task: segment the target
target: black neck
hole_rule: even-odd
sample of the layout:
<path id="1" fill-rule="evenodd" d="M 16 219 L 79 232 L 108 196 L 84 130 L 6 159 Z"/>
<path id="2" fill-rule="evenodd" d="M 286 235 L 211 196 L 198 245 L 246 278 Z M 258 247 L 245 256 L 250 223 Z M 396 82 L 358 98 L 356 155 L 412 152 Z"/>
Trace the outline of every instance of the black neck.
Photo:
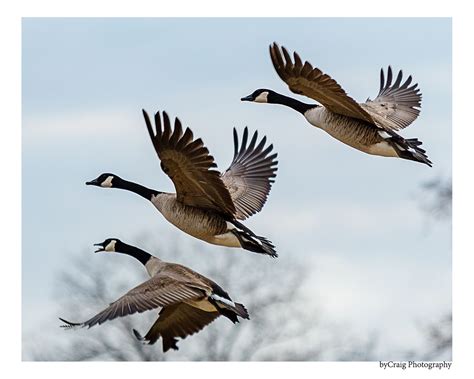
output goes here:
<path id="1" fill-rule="evenodd" d="M 118 188 L 130 191 L 135 193 L 145 198 L 146 199 L 151 201 L 152 197 L 157 195 L 161 192 L 151 189 L 150 189 L 139 184 L 132 182 L 119 178 L 114 178 L 113 187 Z"/>
<path id="2" fill-rule="evenodd" d="M 268 95 L 268 102 L 271 103 L 279 104 L 287 106 L 303 114 L 308 110 L 314 108 L 319 106 L 315 104 L 307 104 L 299 101 L 293 98 L 285 96 L 275 92 Z"/>
<path id="3" fill-rule="evenodd" d="M 115 250 L 117 253 L 121 253 L 129 255 L 135 258 L 140 261 L 143 265 L 147 265 L 146 264 L 152 256 L 148 253 L 138 248 L 124 243 L 120 241 L 119 240 L 115 246 Z"/>

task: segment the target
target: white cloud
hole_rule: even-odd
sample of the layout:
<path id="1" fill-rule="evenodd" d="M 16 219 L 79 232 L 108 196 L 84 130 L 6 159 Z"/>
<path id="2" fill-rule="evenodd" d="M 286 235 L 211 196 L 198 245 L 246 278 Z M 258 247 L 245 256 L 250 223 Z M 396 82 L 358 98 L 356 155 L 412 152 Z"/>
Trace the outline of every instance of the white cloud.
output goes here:
<path id="1" fill-rule="evenodd" d="M 113 110 L 97 110 L 62 112 L 56 114 L 28 115 L 23 118 L 23 141 L 28 144 L 37 144 L 45 140 L 51 141 L 53 143 L 71 139 L 91 139 L 100 138 L 100 136 L 111 136 L 123 134 L 124 132 L 128 135 L 132 134 L 132 130 L 136 128 L 136 124 L 141 114 L 132 114 L 124 110 L 115 109 Z"/>
<path id="2" fill-rule="evenodd" d="M 272 233 L 276 235 L 286 235 L 312 237 L 323 232 L 333 234 L 349 235 L 360 234 L 360 238 L 368 238 L 373 241 L 379 239 L 376 235 L 383 235 L 387 230 L 391 233 L 406 233 L 415 234 L 421 231 L 422 217 L 414 203 L 408 201 L 397 203 L 387 203 L 386 205 L 372 204 L 364 202 L 358 203 L 348 200 L 332 198 L 321 201 L 305 202 L 304 199 L 296 204 L 279 204 L 265 210 L 265 220 L 279 220 L 271 223 Z M 262 219 L 262 223 L 266 222 Z"/>
<path id="3" fill-rule="evenodd" d="M 355 256 L 351 259 L 336 252 L 325 252 L 313 257 L 311 261 L 315 268 L 306 291 L 313 293 L 324 306 L 324 317 L 342 325 L 349 325 L 363 335 L 376 331 L 379 336 L 380 350 L 390 352 L 407 350 L 407 346 L 414 347 L 423 343 L 424 336 L 420 326 L 425 326 L 451 311 L 451 267 L 441 268 L 431 262 L 421 266 L 416 257 L 401 260 L 394 256 L 383 259 L 362 260 Z"/>

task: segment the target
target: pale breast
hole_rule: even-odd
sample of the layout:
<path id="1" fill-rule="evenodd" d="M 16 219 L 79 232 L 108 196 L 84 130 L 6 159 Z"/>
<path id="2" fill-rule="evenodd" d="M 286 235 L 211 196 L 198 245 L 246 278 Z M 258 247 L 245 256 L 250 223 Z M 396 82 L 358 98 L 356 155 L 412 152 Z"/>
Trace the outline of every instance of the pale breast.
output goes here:
<path id="1" fill-rule="evenodd" d="M 145 267 L 150 277 L 152 277 L 157 274 L 160 270 L 162 270 L 166 263 L 155 257 L 151 257 L 145 265 Z"/>
<path id="2" fill-rule="evenodd" d="M 308 122 L 314 126 L 321 128 L 323 128 L 325 123 L 326 113 L 326 108 L 325 108 L 321 106 L 321 107 L 312 108 L 305 112 L 304 115 Z"/>

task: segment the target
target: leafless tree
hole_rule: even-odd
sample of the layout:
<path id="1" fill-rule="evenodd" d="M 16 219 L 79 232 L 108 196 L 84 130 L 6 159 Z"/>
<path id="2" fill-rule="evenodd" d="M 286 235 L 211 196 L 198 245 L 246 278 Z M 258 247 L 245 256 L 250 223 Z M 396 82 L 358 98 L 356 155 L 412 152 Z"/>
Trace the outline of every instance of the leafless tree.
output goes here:
<path id="1" fill-rule="evenodd" d="M 422 209 L 426 212 L 429 217 L 436 221 L 445 222 L 450 222 L 452 217 L 452 181 L 451 177 L 438 177 L 423 184 L 422 187 L 424 196 L 421 200 Z M 450 309 L 443 317 L 441 317 L 438 321 L 424 325 L 419 326 L 420 331 L 424 336 L 426 347 L 426 351 L 422 354 L 420 359 L 427 360 L 448 359 L 452 359 L 452 313 Z"/>
<path id="2" fill-rule="evenodd" d="M 452 179 L 450 178 L 438 177 L 426 182 L 422 186 L 423 196 L 420 203 L 423 210 L 431 217 L 436 220 L 443 221 L 447 221 L 451 220 L 452 206 Z"/>
<path id="3" fill-rule="evenodd" d="M 427 341 L 428 348 L 423 358 L 425 360 L 438 360 L 443 359 L 452 360 L 452 314 L 449 313 L 437 321 L 422 328 Z"/>
<path id="4" fill-rule="evenodd" d="M 158 312 L 154 311 L 115 320 L 89 330 L 62 331 L 45 343 L 43 335 L 29 337 L 27 349 L 31 360 L 87 360 L 148 361 L 171 360 L 215 361 L 280 360 L 310 361 L 319 360 L 371 360 L 386 359 L 375 354 L 379 347 L 376 331 L 362 339 L 352 336 L 346 325 L 334 325 L 324 319 L 324 307 L 320 306 L 316 294 L 307 288 L 307 277 L 311 275 L 310 268 L 289 252 L 280 252 L 281 257 L 275 260 L 255 254 L 231 249 L 220 249 L 200 244 L 186 246 L 181 240 L 167 245 L 159 244 L 149 233 L 138 237 L 135 244 L 166 260 L 184 264 L 216 281 L 236 300 L 245 304 L 252 318 L 235 325 L 221 317 L 196 335 L 190 336 L 179 343 L 180 350 L 162 353 L 160 341 L 154 346 L 143 345 L 133 337 L 131 331 L 133 327 L 143 332 L 154 322 Z M 92 255 L 89 251 L 76 255 L 69 267 L 58 274 L 55 297 L 58 304 L 58 314 L 73 321 L 87 319 L 131 288 L 146 279 L 146 274 L 138 263 L 125 256 Z M 416 351 L 412 350 L 401 353 L 409 359 L 451 359 L 452 333 L 452 319 L 450 310 L 443 319 L 419 328 L 426 341 L 424 349 Z M 452 180 L 439 178 L 423 184 L 422 208 L 435 220 L 451 220 Z M 54 326 L 59 330 L 59 320 Z"/>

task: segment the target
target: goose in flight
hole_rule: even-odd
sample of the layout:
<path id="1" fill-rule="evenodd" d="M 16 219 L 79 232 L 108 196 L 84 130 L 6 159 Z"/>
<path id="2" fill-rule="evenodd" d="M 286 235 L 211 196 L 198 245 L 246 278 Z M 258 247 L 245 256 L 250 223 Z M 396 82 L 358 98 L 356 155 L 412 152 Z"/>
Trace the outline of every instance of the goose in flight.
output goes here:
<path id="1" fill-rule="evenodd" d="M 298 54 L 294 51 L 293 60 L 285 48 L 273 43 L 270 47 L 270 54 L 273 65 L 278 75 L 288 86 L 291 91 L 297 94 L 304 95 L 323 104 L 321 105 L 304 103 L 290 97 L 285 96 L 268 89 L 257 89 L 251 95 L 241 98 L 242 101 L 250 101 L 260 103 L 271 103 L 284 105 L 294 109 L 303 115 L 310 124 L 322 129 L 338 140 L 354 148 L 369 154 L 390 157 L 397 157 L 423 163 L 431 167 L 432 163 L 420 146 L 422 142 L 415 138 L 406 139 L 401 136 L 396 132 L 408 126 L 416 119 L 420 112 L 421 102 L 421 94 L 416 84 L 410 85 L 413 77 L 409 76 L 402 84 L 402 71 L 399 72 L 394 82 L 391 66 L 388 67 L 386 81 L 383 69 L 380 75 L 380 89 L 377 97 L 373 100 L 368 99 L 365 103 L 358 103 L 350 97 L 346 93 L 338 83 L 328 75 L 315 68 L 307 61 L 303 63 Z"/>
<path id="2" fill-rule="evenodd" d="M 133 329 L 136 338 L 147 344 L 154 344 L 161 336 L 164 353 L 170 349 L 178 350 L 177 337 L 183 339 L 201 330 L 221 315 L 226 317 L 234 323 L 239 322 L 238 317 L 249 319 L 249 315 L 246 309 L 242 304 L 233 302 L 229 295 L 215 282 L 184 266 L 178 264 L 166 262 L 134 246 L 129 245 L 116 238 L 108 238 L 104 242 L 93 245 L 100 248 L 95 252 L 115 252 L 130 255 L 142 263 L 151 278 L 143 283 L 132 289 L 95 316 L 84 322 L 76 323 L 60 318 L 66 325 L 61 326 L 68 329 L 83 327 L 89 327 L 120 317 L 155 309 L 161 308 L 158 318 L 144 337 L 137 331 Z"/>
<path id="3" fill-rule="evenodd" d="M 194 139 L 192 131 L 187 127 L 184 133 L 179 118 L 175 119 L 173 131 L 167 112 L 156 113 L 154 118 L 156 128 L 154 129 L 147 113 L 143 110 L 147 129 L 156 152 L 161 161 L 161 167 L 174 183 L 176 193 L 160 192 L 123 179 L 114 174 L 105 173 L 85 184 L 108 188 L 117 188 L 131 191 L 149 200 L 168 221 L 186 233 L 212 244 L 230 247 L 240 247 L 250 251 L 277 257 L 274 245 L 268 239 L 257 235 L 239 221 L 244 219 L 260 211 L 265 203 L 276 175 L 277 168 L 276 153 L 269 155 L 274 145 L 265 146 L 266 136 L 258 142 L 258 132 L 254 133 L 249 143 L 249 133 L 247 128 L 244 129 L 242 141 L 239 148 L 239 140 L 234 127 L 234 157 L 228 169 L 222 174 L 215 169 L 216 164 L 201 139 Z"/>

